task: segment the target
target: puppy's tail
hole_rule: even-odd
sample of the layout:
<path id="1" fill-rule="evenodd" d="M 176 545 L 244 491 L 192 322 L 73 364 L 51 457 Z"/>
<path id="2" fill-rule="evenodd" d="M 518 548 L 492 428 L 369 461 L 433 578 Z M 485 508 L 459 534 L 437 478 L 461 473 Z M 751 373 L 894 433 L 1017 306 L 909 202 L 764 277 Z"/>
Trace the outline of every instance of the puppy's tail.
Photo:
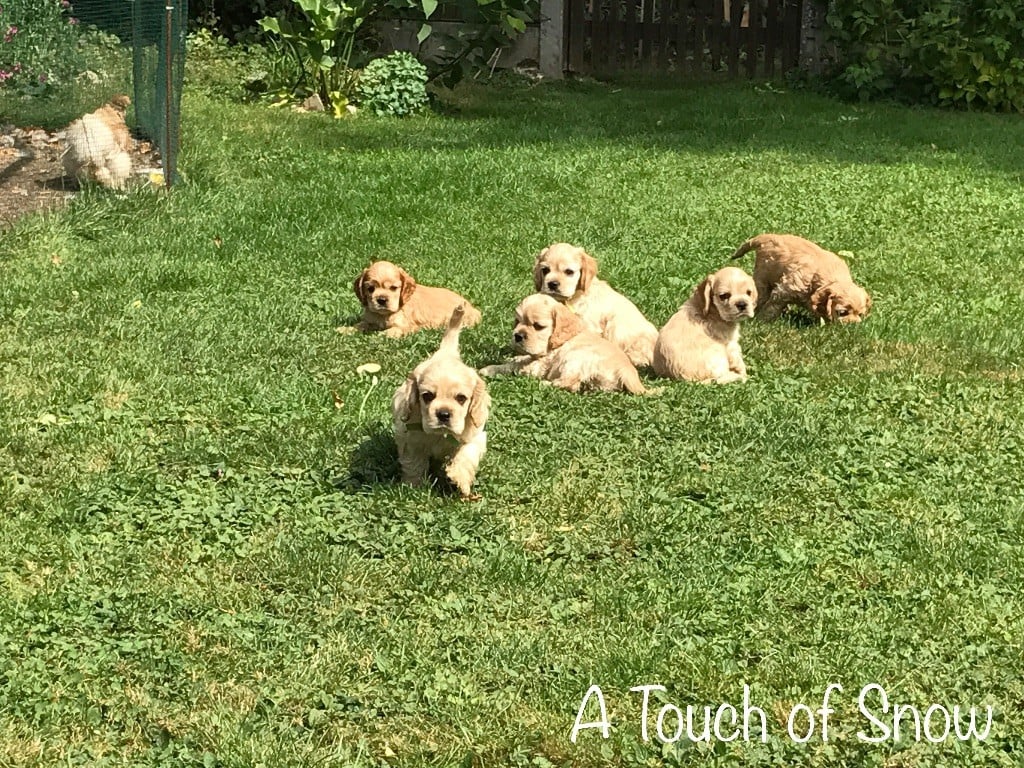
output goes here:
<path id="1" fill-rule="evenodd" d="M 621 383 L 624 389 L 631 394 L 641 395 L 652 394 L 643 384 L 635 367 L 631 367 L 621 371 Z"/>
<path id="2" fill-rule="evenodd" d="M 456 355 L 459 356 L 459 338 L 465 313 L 465 306 L 461 303 L 453 311 L 446 330 L 439 347 L 439 352 Z"/>
<path id="3" fill-rule="evenodd" d="M 747 240 L 732 254 L 731 259 L 738 259 L 753 249 L 755 251 L 761 247 L 762 243 L 762 236 L 757 236 Z"/>

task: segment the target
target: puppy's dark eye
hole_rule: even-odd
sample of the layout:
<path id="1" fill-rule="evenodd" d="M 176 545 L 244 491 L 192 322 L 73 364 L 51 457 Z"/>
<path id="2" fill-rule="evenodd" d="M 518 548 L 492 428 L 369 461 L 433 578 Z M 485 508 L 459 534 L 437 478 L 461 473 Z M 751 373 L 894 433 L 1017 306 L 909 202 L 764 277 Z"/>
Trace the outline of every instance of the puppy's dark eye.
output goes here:
<path id="1" fill-rule="evenodd" d="M 751 289 L 749 289 L 745 292 L 748 296 L 752 296 L 753 292 Z"/>
<path id="2" fill-rule="evenodd" d="M 850 314 L 850 310 L 845 308 L 842 308 L 837 311 L 837 315 L 841 317 L 844 317 Z"/>
<path id="3" fill-rule="evenodd" d="M 421 396 L 424 403 L 427 404 L 431 403 L 436 397 L 434 393 L 424 392 Z"/>
<path id="4" fill-rule="evenodd" d="M 394 286 L 390 286 L 389 289 L 391 291 L 396 291 L 398 290 L 398 286 L 396 285 Z"/>
<path id="5" fill-rule="evenodd" d="M 564 272 L 566 276 L 572 276 L 576 273 L 574 269 L 566 269 Z"/>
<path id="6" fill-rule="evenodd" d="M 456 402 L 460 405 L 464 405 L 468 399 L 466 395 L 462 394 L 458 394 L 455 398 Z"/>
<path id="7" fill-rule="evenodd" d="M 728 300 L 731 296 L 732 295 L 728 292 L 724 292 L 717 295 L 720 300 L 724 301 Z"/>
<path id="8" fill-rule="evenodd" d="M 541 272 L 544 276 L 545 275 L 549 274 L 550 270 L 550 267 L 546 266 L 542 266 L 541 268 Z"/>
<path id="9" fill-rule="evenodd" d="M 545 326 L 543 324 L 539 323 L 533 323 L 532 326 L 535 330 L 539 331 L 543 330 Z"/>

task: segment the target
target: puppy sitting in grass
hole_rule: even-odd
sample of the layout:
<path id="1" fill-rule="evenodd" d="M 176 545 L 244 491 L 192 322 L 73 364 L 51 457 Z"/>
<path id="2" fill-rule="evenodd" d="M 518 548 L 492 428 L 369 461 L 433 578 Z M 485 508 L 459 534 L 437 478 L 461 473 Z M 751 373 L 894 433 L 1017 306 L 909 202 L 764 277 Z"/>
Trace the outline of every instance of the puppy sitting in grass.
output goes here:
<path id="1" fill-rule="evenodd" d="M 854 323 L 866 318 L 871 306 L 870 294 L 853 281 L 849 268 L 843 259 L 808 240 L 794 235 L 763 234 L 745 241 L 730 258 L 737 259 L 753 249 L 756 253 L 753 275 L 759 297 L 756 313 L 760 320 L 774 320 L 790 305 L 800 305 L 823 322 Z"/>
<path id="2" fill-rule="evenodd" d="M 757 291 L 751 277 L 740 268 L 726 267 L 708 276 L 695 290 L 690 298 L 669 320 L 660 332 L 654 350 L 653 367 L 656 374 L 664 377 L 706 383 L 727 383 L 746 380 L 747 374 L 739 343 L 739 322 L 753 316 L 757 300 Z"/>
<path id="3" fill-rule="evenodd" d="M 105 187 L 119 189 L 124 187 L 132 172 L 132 161 L 130 153 L 133 142 L 124 118 L 131 99 L 125 95 L 117 95 L 102 107 L 72 122 L 65 131 L 67 148 L 62 158 L 65 173 L 82 181 L 94 181 Z"/>
<path id="4" fill-rule="evenodd" d="M 390 338 L 397 338 L 424 329 L 444 327 L 457 307 L 463 306 L 463 323 L 467 328 L 480 322 L 481 313 L 462 297 L 449 289 L 421 285 L 403 269 L 388 261 L 377 261 L 364 270 L 355 280 L 353 288 L 363 308 L 362 320 L 352 330 L 365 332 L 382 331 Z"/>
<path id="5" fill-rule="evenodd" d="M 481 370 L 481 375 L 520 374 L 535 377 L 572 392 L 589 390 L 608 391 L 624 390 L 633 394 L 647 394 L 636 368 L 624 351 L 611 342 L 588 330 L 576 314 L 549 295 L 537 293 L 525 298 L 516 309 L 513 333 L 513 349 L 522 355 L 503 365 L 487 366 Z"/>
<path id="6" fill-rule="evenodd" d="M 464 320 L 465 309 L 460 304 L 451 314 L 447 328 L 438 350 L 429 358 L 418 365 L 394 394 L 392 404 L 393 425 L 402 473 L 402 482 L 417 486 L 425 481 L 432 462 L 440 462 L 444 475 L 457 487 L 464 500 L 480 499 L 471 492 L 478 466 L 486 451 L 485 425 L 489 414 L 490 399 L 485 383 L 473 368 L 463 364 L 459 352 L 458 339 Z"/>

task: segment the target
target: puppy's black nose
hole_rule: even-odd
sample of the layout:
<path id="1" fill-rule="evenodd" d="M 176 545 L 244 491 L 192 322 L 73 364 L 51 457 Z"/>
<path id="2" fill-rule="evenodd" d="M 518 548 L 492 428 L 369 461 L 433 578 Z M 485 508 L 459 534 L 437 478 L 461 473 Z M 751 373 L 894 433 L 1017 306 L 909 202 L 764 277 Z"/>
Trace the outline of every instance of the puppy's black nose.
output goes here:
<path id="1" fill-rule="evenodd" d="M 452 414 L 449 409 L 439 409 L 435 412 L 438 420 L 443 423 L 448 423 L 450 419 Z"/>
<path id="2" fill-rule="evenodd" d="M 559 286 L 559 282 L 557 281 L 548 281 L 547 285 L 550 290 L 557 290 Z"/>
<path id="3" fill-rule="evenodd" d="M 387 297 L 383 296 L 382 296 L 375 298 L 377 305 L 381 306 L 385 306 L 387 303 Z"/>
<path id="4" fill-rule="evenodd" d="M 736 307 L 740 312 L 745 311 L 748 305 L 746 301 L 741 300 L 736 302 Z"/>
<path id="5" fill-rule="evenodd" d="M 514 333 L 513 338 L 515 343 L 521 343 L 525 340 L 525 335 L 521 333 Z"/>

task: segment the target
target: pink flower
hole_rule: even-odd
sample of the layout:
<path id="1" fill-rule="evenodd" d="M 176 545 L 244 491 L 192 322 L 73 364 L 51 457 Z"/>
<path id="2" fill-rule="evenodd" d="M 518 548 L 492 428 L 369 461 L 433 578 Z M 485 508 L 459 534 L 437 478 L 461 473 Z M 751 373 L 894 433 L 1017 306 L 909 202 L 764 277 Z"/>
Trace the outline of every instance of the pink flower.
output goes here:
<path id="1" fill-rule="evenodd" d="M 43 73 L 45 74 L 40 74 L 38 77 L 38 81 L 41 85 L 42 84 L 47 82 L 48 78 L 47 74 Z"/>
<path id="2" fill-rule="evenodd" d="M 71 3 L 67 0 L 61 0 L 60 6 L 65 9 L 71 7 Z"/>
<path id="3" fill-rule="evenodd" d="M 4 43 L 9 43 L 18 32 L 19 30 L 16 25 L 10 25 L 5 33 L 3 40 Z"/>
<path id="4" fill-rule="evenodd" d="M 69 24 L 72 25 L 77 25 L 80 21 L 76 18 L 72 17 L 70 18 L 69 19 Z"/>

